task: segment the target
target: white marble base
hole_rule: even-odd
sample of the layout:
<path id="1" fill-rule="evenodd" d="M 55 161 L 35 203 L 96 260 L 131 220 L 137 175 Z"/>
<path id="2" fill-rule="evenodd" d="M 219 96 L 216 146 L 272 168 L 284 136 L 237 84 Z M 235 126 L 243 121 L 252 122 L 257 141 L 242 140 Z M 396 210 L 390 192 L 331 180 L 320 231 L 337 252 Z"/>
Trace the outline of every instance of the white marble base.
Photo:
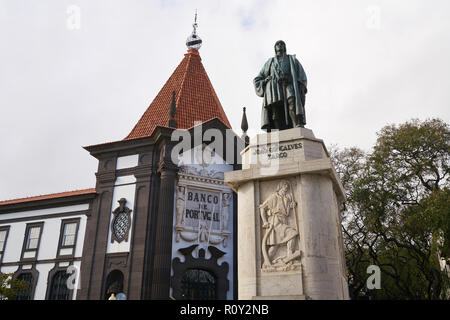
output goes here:
<path id="1" fill-rule="evenodd" d="M 348 293 L 341 227 L 340 206 L 345 200 L 344 191 L 322 140 L 315 138 L 311 130 L 303 128 L 295 128 L 274 133 L 258 135 L 242 153 L 243 163 L 242 170 L 225 173 L 225 181 L 238 195 L 238 299 L 305 299 L 305 296 L 312 299 L 349 299 Z M 267 253 L 270 245 L 265 235 L 268 229 L 263 227 L 260 205 L 279 191 L 280 182 L 286 182 L 292 195 L 292 202 L 296 203 L 295 208 L 287 210 L 285 224 L 299 232 L 295 240 L 294 251 L 301 254 L 290 262 L 286 245 L 276 245 L 277 249 L 271 255 Z M 271 209 L 263 212 L 269 216 Z"/>
<path id="2" fill-rule="evenodd" d="M 260 291 L 260 296 L 298 296 L 303 295 L 303 290 L 302 272 L 261 272 Z"/>

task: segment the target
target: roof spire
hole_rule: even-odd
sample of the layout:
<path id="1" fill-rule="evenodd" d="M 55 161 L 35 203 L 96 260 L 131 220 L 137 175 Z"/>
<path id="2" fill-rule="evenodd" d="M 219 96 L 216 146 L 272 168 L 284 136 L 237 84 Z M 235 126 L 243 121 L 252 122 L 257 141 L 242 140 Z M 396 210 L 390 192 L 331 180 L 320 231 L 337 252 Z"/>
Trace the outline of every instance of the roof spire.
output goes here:
<path id="1" fill-rule="evenodd" d="M 197 31 L 196 31 L 198 26 L 197 23 L 197 10 L 196 10 L 194 22 L 193 26 L 193 30 L 192 34 L 188 37 L 186 41 L 186 45 L 188 48 L 188 50 L 192 49 L 199 50 L 202 44 L 202 42 L 201 38 L 197 35 Z"/>

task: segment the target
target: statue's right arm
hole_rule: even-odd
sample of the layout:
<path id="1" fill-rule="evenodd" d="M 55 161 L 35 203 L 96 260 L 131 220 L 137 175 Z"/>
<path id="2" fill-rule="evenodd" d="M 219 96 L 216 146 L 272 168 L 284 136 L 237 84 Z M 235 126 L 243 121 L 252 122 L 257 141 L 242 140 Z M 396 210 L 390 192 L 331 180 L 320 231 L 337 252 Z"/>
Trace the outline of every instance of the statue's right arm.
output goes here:
<path id="1" fill-rule="evenodd" d="M 267 219 L 265 215 L 265 209 L 264 207 L 260 207 L 260 214 L 263 224 L 263 228 L 265 228 L 269 227 L 269 225 Z"/>

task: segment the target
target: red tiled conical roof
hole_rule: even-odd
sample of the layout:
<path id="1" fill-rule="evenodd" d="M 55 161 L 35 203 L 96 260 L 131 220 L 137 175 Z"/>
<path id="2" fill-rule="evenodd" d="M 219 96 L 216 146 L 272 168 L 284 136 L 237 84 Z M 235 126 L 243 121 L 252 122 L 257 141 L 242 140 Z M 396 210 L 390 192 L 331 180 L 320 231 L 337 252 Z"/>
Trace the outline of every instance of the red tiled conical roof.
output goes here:
<path id="1" fill-rule="evenodd" d="M 194 121 L 204 122 L 216 118 L 220 119 L 225 125 L 231 128 L 230 124 L 210 81 L 208 76 L 201 62 L 201 58 L 197 50 L 190 49 L 148 108 L 125 140 L 139 138 L 151 135 L 157 126 L 163 126 L 167 127 L 170 117 L 169 113 L 172 97 L 172 92 L 175 91 L 176 112 L 174 117 L 177 123 L 177 128 L 187 129 L 194 126 Z"/>

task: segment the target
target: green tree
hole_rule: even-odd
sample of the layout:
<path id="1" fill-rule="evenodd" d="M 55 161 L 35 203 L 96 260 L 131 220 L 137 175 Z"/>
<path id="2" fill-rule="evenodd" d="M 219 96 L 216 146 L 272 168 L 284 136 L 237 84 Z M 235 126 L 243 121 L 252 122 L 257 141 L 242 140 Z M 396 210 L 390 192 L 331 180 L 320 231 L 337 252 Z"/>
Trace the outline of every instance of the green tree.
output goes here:
<path id="1" fill-rule="evenodd" d="M 360 212 L 356 208 L 357 203 L 354 199 L 354 185 L 362 174 L 366 163 L 366 153 L 357 147 L 341 149 L 337 146 L 333 144 L 329 149 L 334 165 L 346 193 L 347 201 L 343 212 L 342 223 L 344 245 L 345 247 L 345 255 L 348 274 L 349 291 L 350 295 L 353 299 L 357 299 L 361 297 L 367 298 L 366 287 L 366 281 L 368 276 L 366 273 L 367 267 L 372 264 L 368 252 L 370 236 Z"/>
<path id="2" fill-rule="evenodd" d="M 13 277 L 13 274 L 0 274 L 0 300 L 14 300 L 21 291 L 25 291 L 28 290 L 28 285 L 26 281 L 20 280 L 17 279 Z"/>
<path id="3" fill-rule="evenodd" d="M 384 299 L 444 299 L 448 289 L 448 275 L 440 269 L 438 257 L 449 257 L 450 207 L 450 132 L 448 124 L 438 119 L 422 121 L 413 120 L 400 125 L 390 125 L 383 128 L 378 134 L 377 142 L 372 153 L 365 155 L 361 150 L 355 149 L 333 150 L 332 156 L 347 192 L 348 201 L 344 218 L 343 229 L 351 296 L 358 299 L 361 295 Z M 371 264 L 379 265 L 382 273 L 382 289 L 365 291 L 366 267 Z"/>

